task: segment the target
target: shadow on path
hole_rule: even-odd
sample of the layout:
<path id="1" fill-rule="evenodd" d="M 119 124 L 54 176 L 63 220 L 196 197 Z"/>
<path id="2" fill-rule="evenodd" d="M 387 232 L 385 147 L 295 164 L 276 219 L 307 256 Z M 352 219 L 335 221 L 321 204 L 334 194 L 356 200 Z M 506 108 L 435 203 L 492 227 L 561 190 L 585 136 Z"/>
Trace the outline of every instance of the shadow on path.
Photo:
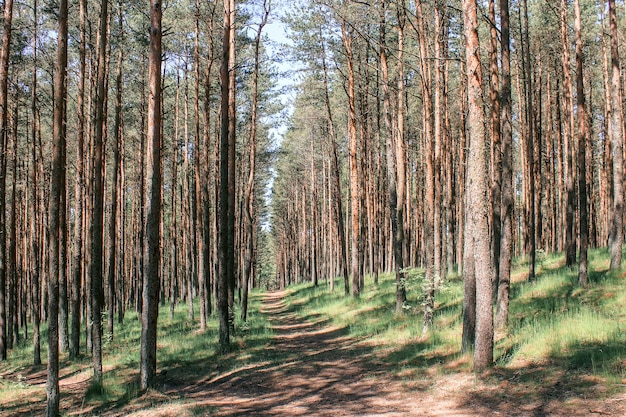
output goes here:
<path id="1" fill-rule="evenodd" d="M 194 402 L 197 409 L 212 410 L 211 415 L 305 415 L 328 416 L 353 415 L 373 415 L 398 416 L 411 414 L 411 408 L 407 403 L 406 395 L 399 384 L 386 379 L 384 365 L 374 357 L 372 348 L 348 336 L 346 329 L 331 326 L 322 319 L 303 320 L 287 307 L 284 301 L 285 292 L 265 294 L 261 313 L 268 315 L 275 337 L 262 353 L 268 359 L 212 378 L 172 389 L 165 394 L 176 394 Z"/>

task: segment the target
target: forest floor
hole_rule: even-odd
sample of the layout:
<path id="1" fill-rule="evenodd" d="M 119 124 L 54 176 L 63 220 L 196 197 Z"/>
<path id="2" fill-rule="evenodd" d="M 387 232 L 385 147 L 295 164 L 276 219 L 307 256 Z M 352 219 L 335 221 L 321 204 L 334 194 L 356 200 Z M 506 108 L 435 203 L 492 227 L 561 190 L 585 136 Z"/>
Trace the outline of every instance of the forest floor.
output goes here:
<path id="1" fill-rule="evenodd" d="M 286 292 L 275 292 L 264 295 L 261 313 L 268 315 L 275 337 L 267 348 L 273 360 L 254 364 L 208 379 L 181 375 L 164 378 L 161 394 L 164 398 L 184 398 L 186 402 L 166 404 L 146 410 L 143 400 L 135 405 L 142 409 L 131 416 L 172 416 L 201 415 L 228 416 L 232 415 L 299 416 L 482 416 L 492 415 L 513 416 L 626 416 L 626 395 L 603 396 L 603 384 L 592 377 L 562 373 L 547 376 L 542 368 L 499 369 L 479 376 L 471 372 L 455 372 L 443 374 L 434 370 L 417 380 L 393 374 L 367 339 L 349 336 L 345 328 L 333 326 L 320 317 L 310 316 L 305 319 L 290 309 L 285 301 Z M 131 407 L 105 414 L 118 417 L 132 412 Z M 541 391 L 535 391 L 537 381 L 533 381 L 533 375 L 543 378 Z M 457 364 L 450 362 L 445 365 L 452 368 Z"/>
<path id="2" fill-rule="evenodd" d="M 355 336 L 345 327 L 335 325 L 319 314 L 303 315 L 295 304 L 287 302 L 288 292 L 274 292 L 261 295 L 260 313 L 268 319 L 274 337 L 264 341 L 263 346 L 249 347 L 264 354 L 246 358 L 244 345 L 227 363 L 209 365 L 193 361 L 161 367 L 157 389 L 140 396 L 135 395 L 97 406 L 89 406 L 89 368 L 63 368 L 61 383 L 63 415 L 142 416 L 219 416 L 242 415 L 287 416 L 483 416 L 626 416 L 626 395 L 619 392 L 608 392 L 602 379 L 586 373 L 529 363 L 503 367 L 478 375 L 469 370 L 467 356 L 435 358 L 430 364 L 421 364 L 423 371 L 417 374 L 390 365 L 387 348 L 367 337 Z M 0 416 L 42 415 L 44 403 L 39 400 L 45 386 L 45 367 L 20 372 L 19 380 L 33 391 L 20 391 L 20 398 L 0 402 Z M 17 376 L 4 373 L 0 380 L 13 379 Z"/>
<path id="3" fill-rule="evenodd" d="M 183 397 L 192 404 L 173 405 L 132 414 L 136 416 L 161 415 L 195 415 L 194 410 L 212 410 L 210 414 L 216 416 L 239 415 L 292 416 L 482 416 L 492 415 L 513 416 L 626 416 L 626 395 L 621 394 L 607 397 L 602 394 L 603 384 L 592 377 L 568 374 L 544 375 L 544 369 L 528 367 L 521 369 L 499 369 L 482 375 L 466 372 L 442 374 L 436 371 L 418 380 L 407 379 L 390 371 L 369 341 L 349 336 L 344 328 L 333 326 L 319 317 L 302 318 L 286 305 L 284 292 L 275 292 L 265 295 L 261 312 L 268 315 L 275 336 L 269 348 L 281 362 L 258 363 L 208 380 L 181 377 L 168 379 L 164 385 L 163 394 L 168 397 Z M 535 381 L 523 382 L 534 375 L 543 378 L 541 391 L 535 391 Z M 447 366 L 456 367 L 452 361 Z"/>

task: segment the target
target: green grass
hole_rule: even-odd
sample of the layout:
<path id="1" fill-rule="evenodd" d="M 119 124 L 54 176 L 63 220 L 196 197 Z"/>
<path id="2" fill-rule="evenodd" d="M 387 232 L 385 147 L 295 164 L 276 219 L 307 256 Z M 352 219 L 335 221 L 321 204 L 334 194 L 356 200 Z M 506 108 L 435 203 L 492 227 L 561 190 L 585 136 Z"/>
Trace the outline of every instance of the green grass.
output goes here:
<path id="1" fill-rule="evenodd" d="M 232 339 L 232 352 L 226 355 L 219 355 L 217 343 L 217 320 L 213 318 L 207 322 L 207 332 L 199 332 L 199 307 L 195 305 L 195 320 L 191 323 L 187 317 L 187 304 L 178 304 L 171 318 L 169 305 L 161 306 L 157 341 L 158 373 L 165 370 L 169 379 L 181 379 L 192 381 L 239 367 L 251 362 L 257 363 L 263 347 L 271 340 L 272 332 L 266 316 L 259 313 L 262 292 L 253 291 L 250 297 L 250 306 L 247 324 L 241 321 L 237 309 L 236 331 Z M 118 324 L 116 319 L 113 341 L 108 340 L 105 334 L 103 349 L 103 380 L 101 384 L 91 383 L 92 367 L 91 358 L 84 356 L 84 334 L 81 334 L 81 347 L 83 356 L 71 362 L 65 353 L 61 355 L 61 375 L 83 376 L 83 393 L 72 399 L 75 407 L 90 413 L 112 409 L 120 409 L 137 399 L 141 394 L 138 381 L 141 325 L 137 313 L 129 310 L 123 324 Z M 38 381 L 45 383 L 47 336 L 45 327 L 42 332 L 42 366 L 36 368 L 32 366 L 32 342 L 26 342 L 9 352 L 9 360 L 0 364 L 0 375 L 7 375 L 4 379 L 0 378 L 0 408 L 9 411 L 40 414 L 40 408 L 31 408 L 45 403 L 45 388 L 27 383 L 34 372 L 42 374 Z M 69 395 L 61 387 L 64 397 Z"/>
<path id="2" fill-rule="evenodd" d="M 517 261 L 511 290 L 510 321 L 506 334 L 498 334 L 495 345 L 495 370 L 487 376 L 496 386 L 504 381 L 517 381 L 514 394 L 531 402 L 538 399 L 558 397 L 563 392 L 576 394 L 584 392 L 592 384 L 601 384 L 607 393 L 622 391 L 626 377 L 626 284 L 623 271 L 608 272 L 608 256 L 605 249 L 590 251 L 590 287 L 581 289 L 577 284 L 577 268 L 565 268 L 562 256 L 541 256 L 536 281 L 524 282 L 525 262 Z M 343 352 L 350 355 L 369 354 L 394 376 L 409 381 L 430 381 L 440 375 L 471 372 L 471 354 L 460 353 L 462 317 L 463 282 L 461 277 L 452 276 L 443 281 L 437 293 L 434 326 L 428 333 L 422 335 L 423 295 L 423 273 L 411 269 L 406 284 L 408 299 L 401 314 L 395 313 L 395 278 L 389 274 L 382 274 L 377 286 L 368 275 L 364 292 L 357 298 L 344 296 L 342 280 L 337 279 L 334 292 L 330 293 L 327 285 L 298 284 L 289 288 L 286 299 L 289 311 L 308 321 L 338 327 L 341 337 L 351 337 L 368 348 Z M 222 356 L 217 352 L 217 319 L 208 320 L 206 333 L 199 332 L 198 307 L 193 322 L 188 321 L 186 304 L 178 305 L 171 318 L 169 305 L 162 306 L 158 332 L 158 372 L 167 371 L 166 381 L 174 381 L 182 386 L 203 383 L 226 373 L 245 369 L 249 372 L 298 358 L 299 352 L 281 353 L 269 348 L 273 334 L 267 315 L 260 313 L 263 292 L 255 291 L 251 294 L 248 323 L 241 322 L 238 311 L 231 352 Z M 122 325 L 116 323 L 114 341 L 105 340 L 103 360 L 105 370 L 101 386 L 90 383 L 91 359 L 85 356 L 71 362 L 65 354 L 61 356 L 62 375 L 82 376 L 83 386 L 69 394 L 71 405 L 65 409 L 92 414 L 135 407 L 144 398 L 141 406 L 150 407 L 152 403 L 186 403 L 184 398 L 141 397 L 138 382 L 140 335 L 140 324 L 136 313 L 128 312 Z M 0 375 L 8 376 L 0 381 L 0 409 L 38 416 L 45 397 L 45 388 L 28 383 L 34 374 L 40 374 L 39 381 L 45 382 L 46 328 L 42 333 L 42 367 L 32 368 L 32 345 L 28 340 L 9 352 L 9 360 L 0 365 Z M 211 410 L 188 403 L 191 415 L 203 415 Z"/>
<path id="3" fill-rule="evenodd" d="M 495 365 L 501 370 L 531 370 L 537 367 L 547 367 L 551 372 L 582 373 L 600 378 L 618 390 L 626 375 L 626 281 L 620 272 L 608 272 L 608 255 L 605 250 L 591 250 L 590 255 L 590 288 L 582 288 L 577 285 L 577 268 L 565 268 L 563 256 L 539 256 L 537 279 L 533 283 L 521 280 L 527 267 L 523 260 L 517 260 L 511 292 L 510 322 L 506 335 L 498 335 L 495 346 Z M 444 372 L 463 372 L 471 369 L 471 354 L 462 355 L 461 350 L 463 279 L 454 275 L 445 280 L 436 297 L 435 324 L 429 333 L 422 335 L 422 295 L 421 273 L 412 273 L 407 284 L 408 301 L 403 315 L 394 313 L 395 281 L 392 275 L 381 275 L 379 285 L 374 285 L 372 277 L 366 277 L 365 291 L 358 298 L 344 297 L 342 280 L 337 279 L 335 292 L 331 294 L 326 286 L 313 287 L 310 283 L 293 286 L 290 298 L 290 305 L 304 318 L 319 317 L 347 330 L 351 336 L 365 338 L 373 344 L 392 370 L 411 376 Z"/>

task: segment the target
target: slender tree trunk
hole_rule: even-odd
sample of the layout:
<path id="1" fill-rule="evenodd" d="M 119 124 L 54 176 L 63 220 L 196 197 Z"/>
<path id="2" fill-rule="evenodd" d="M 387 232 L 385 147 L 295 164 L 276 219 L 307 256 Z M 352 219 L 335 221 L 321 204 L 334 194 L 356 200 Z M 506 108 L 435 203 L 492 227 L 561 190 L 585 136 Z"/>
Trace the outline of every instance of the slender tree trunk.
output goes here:
<path id="1" fill-rule="evenodd" d="M 578 136 L 578 174 L 579 196 L 579 264 L 578 278 L 579 285 L 584 286 L 588 285 L 587 263 L 587 249 L 589 237 L 587 196 L 586 146 L 587 140 L 587 111 L 584 87 L 583 65 L 584 61 L 583 50 L 583 45 L 581 25 L 581 13 L 579 0 L 574 0 L 575 18 L 576 54 L 576 76 L 577 98 Z"/>
<path id="2" fill-rule="evenodd" d="M 397 78 L 397 113 L 395 137 L 395 152 L 397 181 L 396 185 L 397 189 L 397 199 L 396 208 L 397 224 L 395 242 L 396 247 L 395 249 L 402 258 L 402 269 L 407 263 L 408 253 L 405 253 L 406 241 L 406 226 L 408 222 L 407 201 L 407 167 L 404 133 L 404 64 L 403 60 L 404 44 L 404 27 L 406 23 L 406 13 L 404 0 L 398 6 L 397 14 L 398 18 L 398 25 Z M 403 274 L 400 286 L 396 285 L 396 313 L 401 312 L 407 299 L 406 292 L 406 274 Z M 394 258 L 398 260 L 398 254 Z"/>
<path id="3" fill-rule="evenodd" d="M 31 282 L 32 291 L 31 312 L 33 320 L 33 361 L 34 365 L 41 365 L 40 323 L 40 291 L 41 285 L 40 281 L 42 273 L 42 254 L 40 250 L 40 242 L 44 237 L 39 233 L 40 229 L 39 226 L 42 222 L 40 211 L 39 188 L 37 146 L 37 134 L 38 130 L 37 121 L 38 112 L 37 99 L 37 71 L 33 69 L 32 74 L 31 105 L 32 119 L 31 123 L 32 157 L 32 191 L 31 198 L 33 202 L 34 218 L 31 227 L 32 238 L 31 247 L 33 262 Z M 37 68 L 37 52 L 38 26 L 35 22 L 33 41 L 33 68 Z M 37 0 L 34 0 L 33 5 L 34 21 L 37 22 Z"/>
<path id="4" fill-rule="evenodd" d="M 229 87 L 229 104 L 228 108 L 229 114 L 228 122 L 229 120 L 228 173 L 229 178 L 228 185 L 229 189 L 228 194 L 228 220 L 227 224 L 228 230 L 228 250 L 230 254 L 227 260 L 228 294 L 229 316 L 229 325 L 234 334 L 234 296 L 236 284 L 237 271 L 236 252 L 236 232 L 235 228 L 236 212 L 236 142 L 236 128 L 237 124 L 236 115 L 236 14 L 235 0 L 229 0 L 229 5 L 230 21 L 229 28 L 230 32 L 229 41 L 229 79 L 228 83 Z"/>
<path id="5" fill-rule="evenodd" d="M 67 224 L 67 185 L 65 169 L 67 164 L 66 157 L 66 150 L 62 154 L 63 159 L 61 163 L 64 168 L 61 181 L 61 206 L 63 209 L 60 213 L 60 226 L 59 233 L 60 237 L 59 248 L 60 265 L 65 266 L 59 269 L 59 348 L 61 353 L 66 353 L 69 347 L 68 332 L 68 297 L 67 264 L 68 253 L 67 252 L 68 229 Z"/>
<path id="6" fill-rule="evenodd" d="M 247 245 L 245 257 L 245 266 L 242 281 L 243 288 L 241 306 L 241 317 L 243 321 L 247 321 L 248 295 L 248 285 L 252 281 L 255 233 L 254 229 L 255 221 L 255 205 L 254 198 L 256 171 L 256 150 L 258 115 L 258 92 L 260 69 L 260 52 L 262 31 L 267 22 L 271 8 L 268 0 L 264 0 L 263 4 L 264 12 L 262 19 L 258 26 L 255 42 L 254 68 L 253 81 L 252 104 L 250 126 L 249 149 L 249 173 L 245 190 L 244 204 L 245 210 L 245 222 L 247 230 Z"/>
<path id="7" fill-rule="evenodd" d="M 178 141 L 178 115 L 179 87 L 177 82 L 175 109 L 174 112 L 174 146 L 171 171 L 172 171 L 171 214 L 171 225 L 170 229 L 171 249 L 170 293 L 170 317 L 174 318 L 174 311 L 177 303 L 179 290 L 179 255 L 178 234 L 179 234 L 177 205 L 178 203 L 178 150 L 179 146 Z"/>
<path id="8" fill-rule="evenodd" d="M 159 269 L 160 259 L 161 182 L 161 70 L 162 32 L 161 28 L 162 16 L 161 3 L 157 0 L 152 0 L 150 10 L 150 50 L 148 64 L 149 82 L 147 144 L 146 154 L 145 199 L 145 229 L 146 237 L 144 246 L 145 268 L 143 280 L 142 311 L 141 318 L 142 322 L 140 368 L 140 388 L 144 390 L 153 385 L 156 374 L 157 332 L 158 308 L 160 285 Z"/>
<path id="9" fill-rule="evenodd" d="M 428 58 L 426 32 L 423 19 L 422 2 L 418 1 L 416 6 L 417 26 L 419 33 L 419 41 L 422 95 L 424 136 L 423 140 L 425 165 L 424 182 L 424 218 L 423 223 L 424 243 L 426 299 L 424 304 L 424 317 L 422 334 L 426 332 L 432 325 L 434 320 L 435 274 L 435 235 L 438 231 L 434 229 L 435 205 L 436 205 L 435 158 L 436 150 L 433 144 L 436 140 L 435 133 L 435 121 L 431 115 L 440 110 L 433 108 L 432 74 Z"/>
<path id="10" fill-rule="evenodd" d="M 7 324 L 6 282 L 7 272 L 6 247 L 7 243 L 6 230 L 6 181 L 8 130 L 8 120 L 9 116 L 8 101 L 8 84 L 10 49 L 12 29 L 13 7 L 13 0 L 6 0 L 4 3 L 4 16 L 2 42 L 0 54 L 0 362 L 7 359 Z"/>
<path id="11" fill-rule="evenodd" d="M 13 349 L 17 345 L 19 334 L 19 330 L 17 318 L 18 305 L 17 300 L 17 280 L 18 276 L 17 253 L 17 237 L 16 212 L 18 204 L 16 199 L 18 179 L 19 174 L 17 170 L 18 144 L 19 100 L 14 100 L 13 113 L 11 121 L 11 138 L 13 147 L 12 152 L 12 182 L 10 216 L 9 249 L 7 256 L 8 264 L 10 268 L 8 271 L 8 290 L 7 294 L 8 314 L 7 327 L 8 333 L 7 340 L 9 349 Z"/>
<path id="12" fill-rule="evenodd" d="M 200 22 L 200 5 L 199 0 L 196 0 L 195 4 L 194 67 L 194 111 L 195 121 L 194 128 L 195 138 L 194 165 L 195 185 L 194 192 L 195 198 L 194 233 L 197 250 L 196 252 L 198 276 L 198 282 L 200 301 L 200 328 L 203 333 L 206 329 L 207 311 L 208 306 L 206 293 L 210 291 L 206 284 L 206 278 L 208 274 L 208 265 L 206 257 L 204 233 L 205 233 L 205 222 L 203 216 L 203 209 L 204 203 L 202 181 L 206 180 L 201 173 L 202 169 L 201 164 L 201 154 L 203 151 L 201 144 L 200 123 L 201 117 L 199 105 L 200 97 L 200 58 L 199 54 Z"/>
<path id="13" fill-rule="evenodd" d="M 336 135 L 332 113 L 329 92 L 328 71 L 326 55 L 326 45 L 322 44 L 322 60 L 324 87 L 324 93 L 327 122 L 329 131 L 331 150 L 330 158 L 332 166 L 332 199 L 334 203 L 334 217 L 337 231 L 339 238 L 340 260 L 341 269 L 344 280 L 344 287 L 346 295 L 350 294 L 347 254 L 347 248 L 343 212 L 343 202 L 341 190 L 341 182 L 336 139 Z M 334 270 L 331 277 L 330 291 L 334 291 Z"/>
<path id="14" fill-rule="evenodd" d="M 609 247 L 611 246 L 610 240 L 612 227 L 611 221 L 612 203 L 612 165 L 613 164 L 611 152 L 611 117 L 612 113 L 611 106 L 611 83 L 609 73 L 609 54 L 607 44 L 608 31 L 606 27 L 606 16 L 602 12 L 602 29 L 603 33 L 602 40 L 603 70 L 604 103 L 603 126 L 603 161 L 601 175 L 601 181 L 602 221 L 602 238 Z"/>
<path id="15" fill-rule="evenodd" d="M 193 267 L 191 246 L 193 242 L 191 237 L 190 218 L 191 214 L 190 207 L 189 184 L 189 146 L 188 123 L 188 75 L 188 66 L 185 58 L 184 67 L 184 94 L 183 109 L 184 113 L 183 122 L 183 164 L 181 198 L 182 232 L 181 253 L 184 284 L 186 289 L 186 294 L 189 323 L 194 321 L 193 290 L 193 276 L 192 271 Z M 177 89 L 177 97 L 180 89 L 180 76 L 178 76 Z M 177 113 L 179 107 L 177 104 Z M 177 71 L 178 75 L 181 72 Z"/>
<path id="16" fill-rule="evenodd" d="M 353 62 L 352 39 L 352 34 L 348 32 L 346 20 L 342 20 L 342 38 L 347 57 L 348 84 L 347 87 L 349 114 L 348 121 L 349 152 L 350 166 L 351 204 L 351 263 L 352 285 L 352 295 L 356 297 L 360 294 L 360 277 L 361 269 L 359 263 L 360 218 L 360 201 L 358 197 L 360 189 L 358 158 L 356 123 L 355 92 L 355 84 Z"/>
<path id="17" fill-rule="evenodd" d="M 501 220 L 502 204 L 502 176 L 503 172 L 502 151 L 501 118 L 500 97 L 499 98 L 500 89 L 498 73 L 498 53 L 497 49 L 498 35 L 496 26 L 495 11 L 495 0 L 489 0 L 488 6 L 489 10 L 490 30 L 490 94 L 491 112 L 490 125 L 491 147 L 491 201 L 492 207 L 491 211 L 492 223 L 492 253 L 494 264 L 492 282 L 497 286 L 498 284 L 502 228 Z"/>
<path id="18" fill-rule="evenodd" d="M 612 68 L 611 85 L 611 129 L 613 164 L 613 210 L 611 222 L 610 252 L 611 256 L 610 269 L 615 270 L 621 267 L 622 259 L 623 231 L 623 209 L 624 195 L 623 180 L 624 176 L 623 169 L 623 109 L 621 93 L 621 81 L 618 45 L 617 20 L 615 6 L 615 0 L 609 0 L 609 11 L 611 46 L 611 64 Z"/>
<path id="19" fill-rule="evenodd" d="M 502 83 L 500 93 L 502 116 L 502 209 L 502 229 L 498 275 L 498 295 L 496 317 L 496 328 L 503 329 L 507 326 L 508 320 L 510 289 L 511 261 L 513 246 L 513 221 L 514 199 L 513 174 L 512 129 L 511 75 L 510 70 L 510 42 L 509 19 L 509 0 L 500 0 L 501 44 L 501 73 Z"/>
<path id="20" fill-rule="evenodd" d="M 120 47 L 118 51 L 116 77 L 116 86 L 114 126 L 113 155 L 113 168 L 111 188 L 112 189 L 111 200 L 111 216 L 109 224 L 109 243 L 110 247 L 109 251 L 107 284 L 108 290 L 107 302 L 108 306 L 107 329 L 109 340 L 113 340 L 114 330 L 114 320 L 116 303 L 116 276 L 118 259 L 117 258 L 117 249 L 119 242 L 117 238 L 118 220 L 118 210 L 119 188 L 121 161 L 121 153 L 120 155 L 122 136 L 122 79 L 123 49 Z M 122 17 L 121 12 L 119 18 L 120 36 L 123 36 Z"/>
<path id="21" fill-rule="evenodd" d="M 522 4 L 523 14 L 523 22 L 524 26 L 522 47 L 523 53 L 523 58 L 522 69 L 524 77 L 526 122 L 527 126 L 525 146 L 526 164 L 525 170 L 527 174 L 525 183 L 526 189 L 525 199 L 527 199 L 527 215 L 526 219 L 527 247 L 529 270 L 528 280 L 532 282 L 535 278 L 536 258 L 536 213 L 535 176 L 534 147 L 536 127 L 534 121 L 534 108 L 533 97 L 534 85 L 530 51 L 531 46 L 529 38 L 529 17 L 527 5 L 527 0 L 523 0 Z"/>
<path id="22" fill-rule="evenodd" d="M 58 417 L 60 396 L 59 389 L 59 332 L 58 325 L 59 303 L 59 284 L 60 270 L 66 266 L 60 263 L 60 222 L 61 212 L 65 210 L 62 204 L 63 200 L 61 196 L 64 166 L 63 167 L 66 137 L 65 125 L 66 109 L 66 72 L 68 56 L 68 7 L 67 0 L 60 0 L 58 13 L 57 52 L 57 61 L 54 80 L 53 140 L 52 170 L 51 174 L 48 230 L 49 242 L 48 311 L 48 358 L 46 391 L 47 395 L 46 416 L 51 417 Z"/>
<path id="23" fill-rule="evenodd" d="M 573 138 L 573 113 L 574 109 L 573 102 L 572 82 L 570 68 L 570 55 L 569 51 L 570 45 L 568 33 L 567 4 L 566 0 L 561 0 L 561 38 L 563 51 L 562 52 L 563 80 L 563 94 L 565 102 L 564 111 L 564 137 L 566 152 L 567 164 L 566 185 L 567 189 L 566 212 L 566 236 L 565 240 L 566 262 L 566 266 L 574 266 L 576 259 L 576 240 L 574 235 L 575 229 L 574 225 L 575 209 L 575 196 L 573 150 L 574 143 Z"/>
<path id="24" fill-rule="evenodd" d="M 78 115 L 76 159 L 75 206 L 75 218 L 74 241 L 75 247 L 71 279 L 70 314 L 71 318 L 69 348 L 70 357 L 75 358 L 79 355 L 80 349 L 81 284 L 84 262 L 82 254 L 84 241 L 83 214 L 85 193 L 84 176 L 84 165 L 85 117 L 85 86 L 86 64 L 86 22 L 87 0 L 79 0 L 79 74 L 77 99 Z"/>
<path id="25" fill-rule="evenodd" d="M 98 49 L 98 58 L 94 131 L 93 154 L 93 169 L 92 173 L 93 183 L 93 200 L 91 232 L 91 291 L 92 309 L 91 313 L 92 327 L 92 347 L 94 366 L 94 379 L 97 384 L 102 382 L 102 333 L 101 312 L 104 304 L 103 283 L 103 268 L 104 190 L 103 178 L 104 172 L 104 161 L 105 157 L 103 140 L 105 123 L 106 65 L 108 15 L 108 0 L 102 0 L 101 4 Z"/>
<path id="26" fill-rule="evenodd" d="M 230 341 L 229 282 L 234 281 L 234 231 L 229 226 L 231 191 L 230 183 L 235 181 L 234 177 L 229 175 L 229 165 L 235 161 L 231 159 L 230 142 L 231 135 L 230 131 L 232 124 L 230 120 L 230 102 L 231 90 L 230 86 L 231 72 L 235 69 L 230 67 L 231 37 L 230 27 L 234 24 L 232 20 L 234 12 L 231 8 L 231 0 L 224 0 L 224 25 L 222 49 L 222 59 L 220 75 L 221 87 L 221 107 L 219 161 L 219 174 L 218 225 L 219 229 L 218 242 L 218 277 L 217 286 L 219 325 L 219 342 L 221 351 L 226 353 L 229 349 Z"/>
<path id="27" fill-rule="evenodd" d="M 403 204 L 398 195 L 398 184 L 400 180 L 398 177 L 396 136 L 394 136 L 392 118 L 390 85 L 387 55 L 386 35 L 385 31 L 386 25 L 386 3 L 382 1 L 380 15 L 380 62 L 382 77 L 383 109 L 385 124 L 385 139 L 387 159 L 387 174 L 389 206 L 391 228 L 392 250 L 395 263 L 396 291 L 395 309 L 396 313 L 402 313 L 407 291 L 405 287 L 406 275 L 403 258 L 402 243 L 403 226 L 399 219 L 398 212 L 398 206 Z"/>
<path id="28" fill-rule="evenodd" d="M 211 115 L 211 84 L 212 80 L 211 76 L 213 64 L 215 60 L 214 54 L 216 49 L 211 47 L 205 72 L 205 77 L 204 81 L 205 85 L 204 121 L 202 159 L 203 163 L 202 188 L 202 205 L 203 227 L 205 277 L 202 278 L 206 287 L 206 312 L 207 318 L 211 316 L 213 309 L 212 300 L 215 266 L 216 262 L 215 249 L 216 248 L 215 239 L 217 235 L 212 228 L 216 225 L 212 215 L 210 201 L 217 191 L 217 187 L 212 187 L 213 191 L 210 194 L 209 187 L 210 179 L 216 179 L 217 175 L 214 170 L 215 164 L 210 164 L 210 155 Z M 219 2 L 213 2 L 209 12 L 209 33 L 213 33 L 214 17 L 215 11 Z M 214 141 L 217 145 L 218 140 Z"/>

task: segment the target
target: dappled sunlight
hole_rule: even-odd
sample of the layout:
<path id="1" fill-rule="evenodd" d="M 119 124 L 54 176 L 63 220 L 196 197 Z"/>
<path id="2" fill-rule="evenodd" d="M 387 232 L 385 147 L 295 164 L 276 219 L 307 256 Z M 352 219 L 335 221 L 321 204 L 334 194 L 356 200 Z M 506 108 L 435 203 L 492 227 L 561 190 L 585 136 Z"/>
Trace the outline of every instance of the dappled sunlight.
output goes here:
<path id="1" fill-rule="evenodd" d="M 180 393 L 187 399 L 193 399 L 196 406 L 219 407 L 218 415 L 243 414 L 247 413 L 269 415 L 331 415 L 344 414 L 363 415 L 374 411 L 383 415 L 403 415 L 411 409 L 402 404 L 402 396 L 398 394 L 396 399 L 392 394 L 401 387 L 389 379 L 382 385 L 379 378 L 385 374 L 382 363 L 375 358 L 371 347 L 359 343 L 358 339 L 350 337 L 345 329 L 327 325 L 326 320 L 305 321 L 292 311 L 280 295 L 271 294 L 266 297 L 262 311 L 267 314 L 275 334 L 273 341 L 263 349 L 265 354 L 270 354 L 273 360 L 241 367 L 209 379 L 199 380 L 192 384 L 187 380 L 176 389 L 172 388 L 165 393 Z"/>

